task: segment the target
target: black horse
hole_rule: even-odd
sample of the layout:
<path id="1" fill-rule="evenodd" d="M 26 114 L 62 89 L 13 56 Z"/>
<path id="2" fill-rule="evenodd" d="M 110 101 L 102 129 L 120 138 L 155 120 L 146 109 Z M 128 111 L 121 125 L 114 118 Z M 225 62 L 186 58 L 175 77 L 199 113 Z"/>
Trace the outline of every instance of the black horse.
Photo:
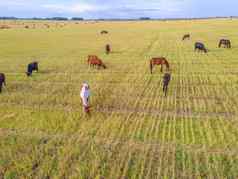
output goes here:
<path id="1" fill-rule="evenodd" d="M 38 62 L 33 62 L 29 64 L 28 63 L 27 69 L 27 73 L 26 71 L 27 76 L 31 76 L 33 71 L 37 71 L 38 73 Z"/>
<path id="2" fill-rule="evenodd" d="M 4 74 L 2 73 L 0 73 L 0 94 L 2 91 L 2 86 L 5 85 L 6 87 L 6 79 Z"/>
<path id="3" fill-rule="evenodd" d="M 199 42 L 196 42 L 195 45 L 195 51 L 199 50 L 197 51 L 204 51 L 202 52 L 207 53 L 207 50 L 204 44 Z"/>

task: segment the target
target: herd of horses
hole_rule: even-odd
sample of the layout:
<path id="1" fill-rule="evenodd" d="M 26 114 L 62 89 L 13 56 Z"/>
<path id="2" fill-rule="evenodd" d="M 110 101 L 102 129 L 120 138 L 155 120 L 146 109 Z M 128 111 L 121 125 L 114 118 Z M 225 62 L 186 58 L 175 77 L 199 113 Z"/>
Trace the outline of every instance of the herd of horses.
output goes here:
<path id="1" fill-rule="evenodd" d="M 155 57 L 151 59 L 150 60 L 149 62 L 150 72 L 152 75 L 154 66 L 159 65 L 161 65 L 161 67 L 160 71 L 163 72 L 163 66 L 165 66 L 167 72 L 170 71 L 170 66 L 168 60 L 164 57 Z M 87 62 L 90 67 L 97 67 L 97 69 L 103 68 L 104 69 L 108 68 L 107 67 L 102 60 L 95 55 L 89 55 L 88 58 Z M 26 74 L 28 77 L 32 75 L 33 71 L 39 72 L 38 71 L 38 62 L 33 62 L 27 65 L 27 70 Z M 231 48 L 231 41 L 227 39 L 221 39 L 219 42 L 218 47 L 220 48 L 222 47 L 227 48 Z M 202 51 L 205 53 L 209 52 L 208 51 L 204 44 L 200 42 L 195 42 L 195 51 Z M 164 78 L 163 76 L 164 81 L 164 85 L 163 90 L 166 94 L 167 90 L 167 87 L 171 77 L 169 73 L 165 73 Z M 3 85 L 7 86 L 6 85 L 6 79 L 5 74 L 1 73 L 0 74 L 0 92 L 1 94 Z M 111 52 L 111 48 L 110 44 L 107 44 L 105 47 L 105 52 L 106 54 L 110 54 Z M 191 35 L 189 34 L 185 34 L 182 39 L 182 41 L 186 40 L 191 38 Z M 108 34 L 109 34 L 109 32 L 105 30 L 104 30 L 100 32 L 101 35 Z"/>
<path id="2" fill-rule="evenodd" d="M 195 42 L 195 46 L 194 50 L 197 51 L 201 51 L 205 53 L 209 52 L 208 51 L 204 44 L 200 42 Z M 231 48 L 231 41 L 228 39 L 221 39 L 219 42 L 218 47 L 220 48 L 222 47 L 227 48 Z M 183 41 L 188 39 L 188 41 L 191 37 L 191 35 L 189 34 L 185 34 L 182 39 Z"/>

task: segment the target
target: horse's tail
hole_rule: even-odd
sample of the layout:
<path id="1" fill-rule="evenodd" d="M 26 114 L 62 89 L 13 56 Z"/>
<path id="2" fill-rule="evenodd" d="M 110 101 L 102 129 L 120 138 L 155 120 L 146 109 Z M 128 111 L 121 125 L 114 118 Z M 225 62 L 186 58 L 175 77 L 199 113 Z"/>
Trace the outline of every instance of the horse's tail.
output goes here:
<path id="1" fill-rule="evenodd" d="M 151 58 L 150 63 L 150 69 L 152 75 L 153 64 L 153 60 Z"/>

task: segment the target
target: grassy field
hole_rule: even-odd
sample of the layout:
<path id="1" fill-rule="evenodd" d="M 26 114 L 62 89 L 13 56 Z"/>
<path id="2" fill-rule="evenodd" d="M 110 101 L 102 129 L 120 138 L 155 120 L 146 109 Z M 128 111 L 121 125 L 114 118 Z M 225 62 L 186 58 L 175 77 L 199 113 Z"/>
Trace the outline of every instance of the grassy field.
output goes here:
<path id="1" fill-rule="evenodd" d="M 217 20 L 153 22 L 129 22 L 69 23 L 60 28 L 53 26 L 54 22 L 46 22 L 52 26 L 48 29 L 43 27 L 43 22 L 33 22 L 39 25 L 34 29 L 14 28 L 0 30 L 0 72 L 4 72 L 7 77 L 7 87 L 0 96 L 0 178 L 12 179 L 31 178 L 46 179 L 67 178 L 89 178 L 106 179 L 131 178 L 238 178 L 238 31 L 238 20 L 221 19 Z M 163 55 L 169 60 L 172 70 L 172 80 L 169 87 L 168 98 L 164 97 L 162 91 L 162 74 L 157 66 L 152 76 L 149 70 L 149 58 Z M 92 116 L 88 118 L 82 111 L 80 92 L 82 81 L 87 81 L 90 85 L 92 94 L 91 98 Z M 87 56 L 91 54 L 101 57 L 109 68 L 105 70 L 90 69 L 87 65 Z M 40 72 L 31 78 L 27 78 L 25 74 L 27 64 L 35 59 L 39 62 Z M 194 53 L 193 46 L 195 41 L 203 41 L 209 50 L 208 54 Z M 229 38 L 232 43 L 233 49 L 218 49 L 218 42 L 221 37 Z M 109 55 L 105 54 L 104 47 L 107 42 L 111 44 L 113 53 Z M 187 33 L 191 33 L 191 40 L 182 42 L 181 37 Z M 100 35 L 100 30 L 108 30 L 110 35 Z M 6 22 L 10 24 L 15 22 Z"/>

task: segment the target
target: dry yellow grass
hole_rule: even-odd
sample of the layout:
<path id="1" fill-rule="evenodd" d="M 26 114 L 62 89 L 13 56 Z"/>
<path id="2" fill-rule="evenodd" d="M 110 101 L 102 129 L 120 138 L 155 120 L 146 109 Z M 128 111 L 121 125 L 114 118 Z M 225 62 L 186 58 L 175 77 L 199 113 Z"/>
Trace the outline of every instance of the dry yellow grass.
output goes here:
<path id="1" fill-rule="evenodd" d="M 34 29 L 15 28 L 0 30 L 0 72 L 6 73 L 8 86 L 0 96 L 0 177 L 13 178 L 155 178 L 238 178 L 238 121 L 237 113 L 238 105 L 238 70 L 238 50 L 238 20 L 224 20 L 180 21 L 158 22 L 154 21 L 142 22 L 130 22 L 68 23 L 62 28 L 54 27 L 55 22 L 24 22 L 28 24 L 37 23 L 38 27 Z M 162 75 L 157 67 L 154 74 L 150 76 L 148 59 L 155 56 L 165 56 L 169 61 L 172 68 L 172 78 L 167 99 L 162 95 Z M 91 98 L 92 114 L 90 118 L 84 115 L 82 111 L 79 93 L 82 81 L 86 81 L 91 85 L 92 94 Z M 89 69 L 86 62 L 88 54 L 94 54 L 103 59 L 109 68 L 105 70 Z M 27 78 L 25 74 L 27 64 L 35 59 L 39 61 L 40 72 L 31 78 Z M 203 41 L 209 50 L 209 54 L 194 53 L 193 45 L 195 41 Z M 218 41 L 223 37 L 229 38 L 233 44 L 233 49 L 217 49 Z M 113 53 L 109 55 L 104 54 L 104 47 L 107 42 L 111 44 Z M 190 33 L 192 37 L 190 41 L 181 42 L 181 38 L 185 33 Z M 100 30 L 108 30 L 110 35 L 100 35 Z M 49 23 L 53 28 L 40 28 Z M 4 24 L 13 24 L 17 22 L 8 21 Z"/>

